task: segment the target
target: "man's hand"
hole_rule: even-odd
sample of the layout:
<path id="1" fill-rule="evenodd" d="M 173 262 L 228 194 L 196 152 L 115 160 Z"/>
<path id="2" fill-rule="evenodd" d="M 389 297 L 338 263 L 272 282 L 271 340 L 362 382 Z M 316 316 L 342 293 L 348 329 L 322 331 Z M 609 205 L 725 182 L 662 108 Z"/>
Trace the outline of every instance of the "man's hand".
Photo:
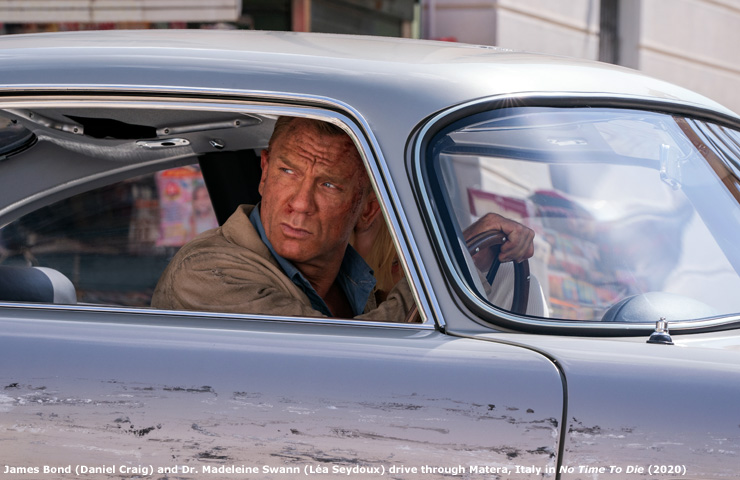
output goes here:
<path id="1" fill-rule="evenodd" d="M 492 213 L 488 213 L 470 226 L 463 232 L 466 240 L 470 239 L 476 235 L 485 231 L 495 230 L 502 231 L 506 236 L 507 240 L 502 244 L 499 259 L 502 262 L 514 261 L 519 263 L 533 256 L 534 252 L 534 241 L 535 234 L 533 230 L 519 223 L 496 214 Z"/>

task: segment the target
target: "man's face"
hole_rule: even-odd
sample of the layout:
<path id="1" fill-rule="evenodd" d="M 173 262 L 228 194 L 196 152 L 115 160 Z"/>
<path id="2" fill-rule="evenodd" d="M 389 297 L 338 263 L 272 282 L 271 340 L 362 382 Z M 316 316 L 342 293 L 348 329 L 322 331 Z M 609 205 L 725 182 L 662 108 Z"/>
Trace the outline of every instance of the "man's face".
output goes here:
<path id="1" fill-rule="evenodd" d="M 303 120 L 294 120 L 287 131 L 274 141 L 270 150 L 262 153 L 262 175 L 260 186 L 262 197 L 260 214 L 267 237 L 278 254 L 294 263 L 299 270 L 303 271 L 302 266 L 322 267 L 342 258 L 351 233 L 369 200 L 365 193 L 366 175 L 356 148 L 350 138 L 345 135 L 329 135 L 318 132 Z"/>

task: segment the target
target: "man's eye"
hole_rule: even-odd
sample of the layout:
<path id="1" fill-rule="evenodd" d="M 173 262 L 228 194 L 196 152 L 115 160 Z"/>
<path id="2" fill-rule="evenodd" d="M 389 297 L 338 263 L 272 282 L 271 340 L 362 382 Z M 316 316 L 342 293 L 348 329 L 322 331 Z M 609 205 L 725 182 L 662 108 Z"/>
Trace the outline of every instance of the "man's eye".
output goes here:
<path id="1" fill-rule="evenodd" d="M 288 168 L 283 167 L 279 169 L 281 170 L 281 171 L 287 174 L 293 174 L 294 172 L 293 170 Z"/>
<path id="2" fill-rule="evenodd" d="M 326 182 L 322 183 L 322 186 L 333 189 L 339 188 L 337 186 L 330 182 Z"/>

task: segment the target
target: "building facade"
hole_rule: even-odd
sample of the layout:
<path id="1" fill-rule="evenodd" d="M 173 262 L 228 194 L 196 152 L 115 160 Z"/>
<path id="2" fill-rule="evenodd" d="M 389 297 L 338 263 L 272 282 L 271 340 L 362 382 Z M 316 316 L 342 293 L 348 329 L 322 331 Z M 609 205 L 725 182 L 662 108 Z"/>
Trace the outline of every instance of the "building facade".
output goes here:
<path id="1" fill-rule="evenodd" d="M 740 0 L 428 0 L 421 0 L 421 35 L 426 38 L 454 39 L 461 42 L 482 44 L 604 61 L 638 69 L 652 76 L 670 81 L 701 93 L 740 113 L 740 96 L 734 90 L 740 86 L 740 6 Z"/>
<path id="2" fill-rule="evenodd" d="M 397 37 L 412 37 L 412 27 L 414 20 L 416 0 L 243 0 L 243 20 L 253 28 L 263 30 L 290 30 L 294 31 L 351 34 L 373 35 Z"/>

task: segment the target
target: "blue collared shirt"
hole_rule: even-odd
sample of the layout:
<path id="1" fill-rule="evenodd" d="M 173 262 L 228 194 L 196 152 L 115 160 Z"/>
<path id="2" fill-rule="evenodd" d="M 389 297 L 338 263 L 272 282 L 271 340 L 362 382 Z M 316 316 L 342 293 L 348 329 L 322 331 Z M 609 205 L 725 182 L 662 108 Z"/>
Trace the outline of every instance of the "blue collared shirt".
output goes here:
<path id="1" fill-rule="evenodd" d="M 376 283 L 372 270 L 352 246 L 348 245 L 337 277 L 337 281 L 347 297 L 355 316 L 362 314 Z M 328 316 L 333 316 L 326 303 L 315 290 L 310 283 L 291 262 L 277 254 L 267 237 L 260 216 L 258 203 L 252 211 L 249 218 L 262 240 L 287 276 L 307 295 L 314 309 Z"/>

